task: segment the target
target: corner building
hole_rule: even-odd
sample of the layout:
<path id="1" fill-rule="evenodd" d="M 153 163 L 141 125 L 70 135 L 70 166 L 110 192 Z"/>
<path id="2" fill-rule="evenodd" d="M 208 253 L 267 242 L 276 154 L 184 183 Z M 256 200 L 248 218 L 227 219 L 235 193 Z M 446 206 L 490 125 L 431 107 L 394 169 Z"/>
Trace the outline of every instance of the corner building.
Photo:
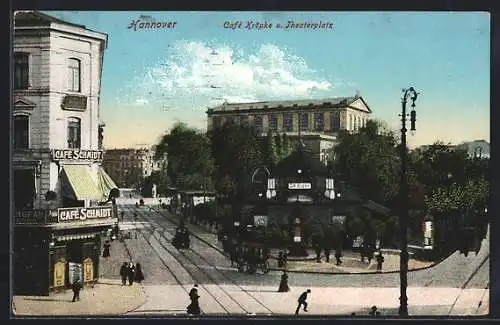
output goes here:
<path id="1" fill-rule="evenodd" d="M 34 11 L 19 11 L 14 14 L 13 58 L 12 147 L 12 183 L 13 191 L 11 206 L 14 231 L 13 246 L 13 286 L 15 294 L 46 295 L 50 290 L 68 287 L 77 276 L 84 284 L 98 280 L 101 243 L 117 223 L 116 206 L 110 196 L 111 190 L 117 187 L 101 166 L 103 154 L 101 150 L 104 124 L 100 122 L 99 102 L 103 57 L 108 35 Z"/>

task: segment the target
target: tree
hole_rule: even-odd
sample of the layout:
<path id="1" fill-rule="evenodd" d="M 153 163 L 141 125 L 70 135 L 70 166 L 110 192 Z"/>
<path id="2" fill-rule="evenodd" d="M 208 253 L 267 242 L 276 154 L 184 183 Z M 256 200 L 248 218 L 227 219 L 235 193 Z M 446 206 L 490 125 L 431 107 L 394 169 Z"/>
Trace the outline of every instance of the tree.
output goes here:
<path id="1" fill-rule="evenodd" d="M 167 174 L 173 186 L 186 189 L 200 189 L 203 187 L 211 188 L 210 176 L 214 169 L 213 160 L 211 150 L 210 141 L 206 135 L 194 129 L 190 128 L 185 123 L 176 123 L 169 133 L 164 135 L 156 147 L 155 158 L 163 157 L 166 154 L 168 158 Z"/>
<path id="2" fill-rule="evenodd" d="M 292 153 L 293 149 L 293 145 L 291 140 L 289 136 L 285 133 L 283 133 L 281 137 L 281 142 L 282 150 L 280 159 L 284 159 L 290 155 Z"/>
<path id="3" fill-rule="evenodd" d="M 399 188 L 400 161 L 397 144 L 397 140 L 393 133 L 383 129 L 381 124 L 375 121 L 369 120 L 363 128 L 357 133 L 340 132 L 339 137 L 339 142 L 334 151 L 335 155 L 334 168 L 337 178 L 345 181 L 352 186 L 356 187 L 362 197 L 384 204 L 391 205 L 397 196 Z"/>

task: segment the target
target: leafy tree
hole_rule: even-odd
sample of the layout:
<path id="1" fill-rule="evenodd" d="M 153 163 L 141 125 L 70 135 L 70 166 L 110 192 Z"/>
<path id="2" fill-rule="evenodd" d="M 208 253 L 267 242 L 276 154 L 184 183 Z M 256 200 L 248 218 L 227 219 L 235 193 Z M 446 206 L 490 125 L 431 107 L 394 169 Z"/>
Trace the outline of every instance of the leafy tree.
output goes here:
<path id="1" fill-rule="evenodd" d="M 183 123 L 176 123 L 169 133 L 164 135 L 156 147 L 155 157 L 162 157 L 166 154 L 168 157 L 167 174 L 171 181 L 174 187 L 189 189 L 211 188 L 211 182 L 209 178 L 214 169 L 209 140 L 206 135 L 192 128 Z"/>
<path id="2" fill-rule="evenodd" d="M 292 142 L 290 138 L 287 134 L 283 133 L 281 136 L 281 142 L 282 150 L 280 159 L 284 159 L 289 156 L 292 152 L 293 150 L 293 146 Z"/>

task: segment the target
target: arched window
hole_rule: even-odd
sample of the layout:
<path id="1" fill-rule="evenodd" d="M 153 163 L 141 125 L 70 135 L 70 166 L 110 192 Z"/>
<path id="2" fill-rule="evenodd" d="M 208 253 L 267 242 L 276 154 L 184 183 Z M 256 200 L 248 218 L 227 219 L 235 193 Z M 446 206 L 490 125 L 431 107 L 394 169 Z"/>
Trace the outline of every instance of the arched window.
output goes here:
<path id="1" fill-rule="evenodd" d="M 74 117 L 70 117 L 69 119 L 68 117 L 68 135 L 67 140 L 68 144 L 68 148 L 75 149 L 73 148 L 79 149 L 81 145 L 81 120 L 78 118 Z"/>
<path id="2" fill-rule="evenodd" d="M 15 115 L 14 118 L 13 128 L 14 134 L 14 150 L 19 149 L 29 149 L 29 115 Z"/>
<path id="3" fill-rule="evenodd" d="M 68 58 L 68 80 L 67 78 L 68 85 L 68 90 L 74 92 L 80 92 L 81 90 L 81 61 L 78 59 L 74 58 L 70 58 L 69 60 Z"/>

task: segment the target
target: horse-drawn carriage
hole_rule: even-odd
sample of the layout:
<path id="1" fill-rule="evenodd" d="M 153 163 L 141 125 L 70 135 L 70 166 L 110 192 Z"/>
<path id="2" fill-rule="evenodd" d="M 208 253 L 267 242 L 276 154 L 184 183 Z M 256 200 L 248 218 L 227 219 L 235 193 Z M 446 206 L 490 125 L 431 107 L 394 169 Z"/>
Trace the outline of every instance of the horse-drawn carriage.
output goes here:
<path id="1" fill-rule="evenodd" d="M 270 252 L 267 246 L 259 243 L 251 242 L 240 242 L 238 243 L 233 241 L 228 244 L 228 251 L 232 267 L 235 263 L 239 272 L 243 272 L 251 274 L 255 274 L 259 270 L 263 273 L 269 273 L 269 262 Z"/>

